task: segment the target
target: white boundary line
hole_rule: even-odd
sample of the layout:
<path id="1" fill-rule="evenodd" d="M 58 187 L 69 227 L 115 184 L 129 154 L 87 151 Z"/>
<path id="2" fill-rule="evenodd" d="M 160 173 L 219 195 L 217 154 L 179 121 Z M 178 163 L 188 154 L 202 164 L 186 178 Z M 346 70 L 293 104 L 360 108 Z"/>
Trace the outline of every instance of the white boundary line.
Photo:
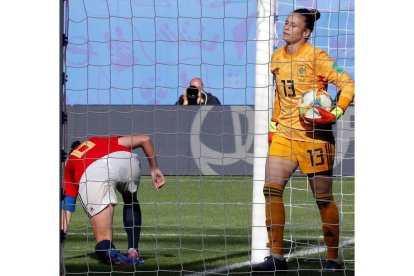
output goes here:
<path id="1" fill-rule="evenodd" d="M 288 262 L 290 258 L 300 257 L 302 256 L 311 255 L 317 253 L 321 253 L 327 251 L 326 247 L 324 246 L 318 246 L 316 247 L 312 247 L 308 249 L 304 249 L 288 255 L 286 259 L 287 259 Z M 339 244 L 339 248 L 349 245 L 356 243 L 354 242 L 356 241 L 352 238 L 353 239 L 346 240 L 342 242 Z"/>
<path id="2" fill-rule="evenodd" d="M 198 234 L 184 234 L 164 233 L 141 233 L 140 236 L 164 237 L 206 237 L 204 238 L 213 237 L 223 237 L 225 236 L 221 234 L 218 235 L 214 234 L 206 234 L 202 235 Z M 93 236 L 92 232 L 87 233 L 83 232 L 69 232 L 68 235 L 71 236 L 81 235 L 84 236 L 89 235 Z M 226 239 L 227 237 L 252 238 L 246 235 L 235 235 L 227 234 L 229 235 L 225 235 Z M 116 232 L 112 234 L 114 235 L 112 236 L 126 236 L 128 235 L 124 232 Z M 315 239 L 323 239 L 323 236 L 306 236 L 306 238 Z M 349 240 L 354 240 L 350 237 L 343 236 L 342 238 L 349 238 Z"/>
<path id="3" fill-rule="evenodd" d="M 219 267 L 214 269 L 203 272 L 199 272 L 191 274 L 188 274 L 188 276 L 204 275 L 208 275 L 214 273 L 218 273 L 226 271 L 229 271 L 238 268 L 240 268 L 246 266 L 248 266 L 252 263 L 249 261 L 245 261 L 247 262 L 233 264 L 228 266 Z"/>
<path id="4" fill-rule="evenodd" d="M 233 235 L 229 234 L 224 236 L 225 235 L 219 234 L 221 235 L 211 234 L 206 234 L 202 235 L 198 234 L 184 234 L 164 233 L 159 233 L 161 234 L 153 233 L 141 233 L 140 236 L 145 236 L 160 237 L 205 237 L 203 238 L 212 237 L 234 237 L 245 238 L 249 237 L 245 235 Z M 82 232 L 69 232 L 69 236 L 73 236 L 80 235 L 84 236 L 89 235 L 93 236 L 92 232 L 88 233 Z M 114 235 L 112 236 L 126 236 L 128 235 L 126 233 L 118 232 L 112 234 Z"/>
<path id="5" fill-rule="evenodd" d="M 238 263 L 226 266 L 219 267 L 211 270 L 208 270 L 204 272 L 199 272 L 191 274 L 188 274 L 188 276 L 204 275 L 208 275 L 214 273 L 218 273 L 226 271 L 228 271 L 246 266 L 250 266 L 252 262 L 248 261 L 245 261 L 247 262 Z M 299 257 L 313 254 L 317 253 L 321 253 L 326 251 L 326 247 L 324 246 L 319 246 L 315 247 L 312 247 L 308 249 L 304 249 L 296 252 L 287 256 L 287 261 L 291 258 Z M 341 242 L 339 246 L 340 248 L 349 245 L 356 243 L 354 239 L 350 239 L 342 242 Z"/>

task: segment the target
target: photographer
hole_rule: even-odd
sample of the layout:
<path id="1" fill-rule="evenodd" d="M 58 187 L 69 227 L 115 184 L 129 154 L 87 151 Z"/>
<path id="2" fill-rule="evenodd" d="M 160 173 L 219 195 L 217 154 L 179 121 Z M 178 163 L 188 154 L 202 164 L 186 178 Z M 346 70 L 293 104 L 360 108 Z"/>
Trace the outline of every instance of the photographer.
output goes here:
<path id="1" fill-rule="evenodd" d="M 189 87 L 185 89 L 183 93 L 175 104 L 176 105 L 221 105 L 221 104 L 217 97 L 216 97 L 210 93 L 205 92 L 203 89 L 203 83 L 201 79 L 202 78 L 193 78 L 190 83 Z"/>

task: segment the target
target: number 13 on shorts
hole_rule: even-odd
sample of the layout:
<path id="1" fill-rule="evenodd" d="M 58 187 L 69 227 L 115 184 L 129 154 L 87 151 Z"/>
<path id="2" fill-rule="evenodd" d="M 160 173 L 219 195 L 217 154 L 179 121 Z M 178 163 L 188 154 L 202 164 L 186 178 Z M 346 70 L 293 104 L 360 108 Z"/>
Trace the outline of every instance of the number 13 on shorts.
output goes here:
<path id="1" fill-rule="evenodd" d="M 303 174 L 309 174 L 332 170 L 334 162 L 335 150 L 335 144 L 332 142 L 323 142 L 306 141 L 290 140 L 277 134 L 273 139 L 269 151 L 269 157 L 274 157 L 298 162 L 300 170 Z"/>
<path id="2" fill-rule="evenodd" d="M 332 170 L 334 162 L 335 150 L 335 144 L 326 142 L 327 143 L 307 143 L 306 151 L 306 155 L 307 162 L 303 162 L 300 170 L 307 174 L 310 173 L 314 173 L 323 171 Z"/>

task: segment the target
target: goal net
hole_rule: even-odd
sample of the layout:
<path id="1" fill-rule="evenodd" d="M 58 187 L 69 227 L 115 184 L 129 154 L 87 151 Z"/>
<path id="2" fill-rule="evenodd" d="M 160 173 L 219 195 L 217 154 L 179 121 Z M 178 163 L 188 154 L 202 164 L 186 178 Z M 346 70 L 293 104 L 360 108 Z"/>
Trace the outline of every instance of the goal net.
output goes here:
<path id="1" fill-rule="evenodd" d="M 285 18 L 292 10 L 301 7 L 315 7 L 323 14 L 317 23 L 310 42 L 328 52 L 342 68 L 354 76 L 354 1 L 332 0 L 323 1 L 185 0 L 65 0 L 63 6 L 63 42 L 63 61 L 62 126 L 62 151 L 67 152 L 73 140 L 84 140 L 94 136 L 142 134 L 151 136 L 156 149 L 159 166 L 166 176 L 166 186 L 157 193 L 152 189 L 147 161 L 139 150 L 143 175 L 138 193 L 142 211 L 142 226 L 139 247 L 145 263 L 143 267 L 125 267 L 105 265 L 99 262 L 94 252 L 95 242 L 89 220 L 79 203 L 73 216 L 65 246 L 61 253 L 61 261 L 67 275 L 94 274 L 190 275 L 211 274 L 248 273 L 252 261 L 262 260 L 267 255 L 262 188 L 264 180 L 264 159 L 267 148 L 268 121 L 272 111 L 273 81 L 269 72 L 270 54 L 284 43 L 278 39 Z M 305 178 L 295 173 L 285 192 L 286 214 L 285 244 L 289 267 L 293 271 L 320 270 L 325 253 L 319 215 Z M 352 105 L 338 123 L 334 131 L 337 149 L 335 167 L 334 194 L 341 215 L 341 242 L 340 255 L 351 274 L 354 268 L 354 117 Z M 175 103 L 194 77 L 201 77 L 206 91 L 217 97 L 223 105 L 215 106 L 179 106 Z M 127 240 L 122 221 L 122 198 L 118 198 L 113 225 L 114 243 L 121 252 L 126 252 Z M 329 90 L 332 95 L 337 94 L 333 87 Z"/>

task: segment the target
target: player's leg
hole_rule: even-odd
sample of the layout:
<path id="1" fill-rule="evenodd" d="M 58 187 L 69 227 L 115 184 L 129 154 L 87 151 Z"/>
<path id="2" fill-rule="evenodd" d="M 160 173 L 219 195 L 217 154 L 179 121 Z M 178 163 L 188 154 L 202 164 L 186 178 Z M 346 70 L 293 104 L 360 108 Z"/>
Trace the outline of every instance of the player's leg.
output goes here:
<path id="1" fill-rule="evenodd" d="M 124 158 L 117 158 L 111 163 L 114 173 L 114 177 L 119 181 L 116 186 L 117 190 L 121 193 L 124 202 L 123 211 L 123 220 L 124 228 L 127 234 L 128 242 L 128 256 L 135 264 L 140 265 L 144 263 L 144 262 L 140 256 L 138 249 L 138 245 L 140 238 L 141 224 L 142 222 L 140 205 L 137 196 L 137 192 L 140 180 L 140 166 L 138 156 L 135 154 L 119 152 L 117 155 Z"/>
<path id="2" fill-rule="evenodd" d="M 113 233 L 112 229 L 113 225 L 114 204 L 108 204 L 108 206 L 98 213 L 90 217 L 90 221 L 92 228 L 96 241 L 95 252 L 98 257 L 102 261 L 106 263 L 110 263 L 120 265 L 131 265 L 134 263 L 124 255 L 120 253 L 120 251 L 116 250 L 115 246 L 112 241 Z"/>
<path id="3" fill-rule="evenodd" d="M 251 268 L 255 271 L 264 271 L 287 270 L 287 264 L 283 254 L 283 240 L 285 221 L 285 211 L 283 199 L 283 195 L 284 189 L 292 174 L 296 169 L 298 164 L 295 160 L 291 160 L 292 158 L 290 143 L 287 139 L 274 136 L 269 152 L 269 155 L 266 161 L 265 180 L 263 191 L 266 204 L 265 206 L 266 224 L 269 242 L 266 246 L 270 248 L 271 254 L 264 262 L 257 264 Z"/>
<path id="4" fill-rule="evenodd" d="M 112 240 L 112 227 L 113 223 L 114 205 L 110 204 L 100 212 L 90 218 L 90 221 L 95 238 L 96 242 L 98 243 L 103 240 Z"/>
<path id="5" fill-rule="evenodd" d="M 114 209 L 113 205 L 109 204 L 108 206 L 101 211 L 90 218 L 90 221 L 96 242 L 95 251 L 98 257 L 104 262 L 109 263 L 110 261 L 109 254 L 107 253 L 116 248 L 112 242 L 112 230 Z"/>
<path id="6" fill-rule="evenodd" d="M 103 262 L 107 263 L 127 265 L 131 263 L 128 258 L 115 249 L 113 242 L 113 237 L 112 233 L 113 229 L 113 223 L 114 207 L 117 203 L 116 192 L 111 177 L 108 177 L 108 160 L 104 159 L 93 162 L 88 168 L 81 179 L 79 189 L 79 197 L 83 207 L 90 219 L 90 221 L 96 242 L 95 251 L 97 255 Z"/>
<path id="7" fill-rule="evenodd" d="M 107 207 L 98 213 L 90 217 L 90 221 L 92 228 L 96 241 L 95 251 L 97 255 L 103 262 L 108 263 L 123 265 L 128 265 L 132 264 L 128 258 L 120 253 L 115 247 L 112 241 L 112 235 L 113 237 L 112 229 L 113 223 L 114 205 L 108 203 Z"/>
<path id="8" fill-rule="evenodd" d="M 132 193 L 128 191 L 121 194 L 124 202 L 123 213 L 123 221 L 125 230 L 127 234 L 128 242 L 129 253 L 130 257 L 134 258 L 138 258 L 138 245 L 140 238 L 141 224 L 142 222 L 140 205 L 137 199 L 137 192 Z"/>

